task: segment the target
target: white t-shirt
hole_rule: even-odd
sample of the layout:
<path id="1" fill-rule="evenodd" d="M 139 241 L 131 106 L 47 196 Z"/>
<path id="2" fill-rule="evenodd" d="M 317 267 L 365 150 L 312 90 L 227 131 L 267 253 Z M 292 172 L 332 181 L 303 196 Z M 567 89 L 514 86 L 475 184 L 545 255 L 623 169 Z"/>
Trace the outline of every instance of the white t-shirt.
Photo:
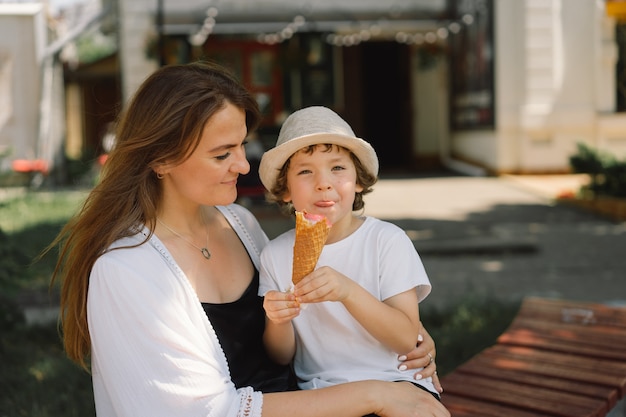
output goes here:
<path id="1" fill-rule="evenodd" d="M 302 389 L 320 388 L 345 382 L 369 379 L 392 381 L 406 380 L 418 383 L 436 394 L 431 378 L 416 381 L 412 378 L 416 370 L 400 371 L 396 353 L 388 349 L 359 324 L 339 301 L 308 304 L 293 321 L 296 337 L 295 371 Z M 411 241 L 403 230 L 393 224 L 367 216 L 364 222 L 353 234 L 342 240 L 325 246 L 316 267 L 329 266 L 352 279 L 381 301 L 411 289 L 415 288 L 420 301 L 426 297 L 432 288 L 422 263 Z M 291 280 L 295 231 L 291 230 L 279 236 L 268 244 L 261 254 L 261 265 L 259 294 L 263 295 L 270 290 L 287 291 L 291 286 Z"/>

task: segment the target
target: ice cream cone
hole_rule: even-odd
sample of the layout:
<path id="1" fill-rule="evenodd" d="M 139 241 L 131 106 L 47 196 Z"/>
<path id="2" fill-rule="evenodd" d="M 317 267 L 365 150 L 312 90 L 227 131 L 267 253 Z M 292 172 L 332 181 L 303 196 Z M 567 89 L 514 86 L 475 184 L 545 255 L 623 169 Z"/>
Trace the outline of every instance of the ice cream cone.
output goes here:
<path id="1" fill-rule="evenodd" d="M 292 279 L 294 285 L 298 283 L 302 278 L 312 272 L 316 265 L 329 233 L 330 226 L 324 217 L 312 218 L 303 212 L 296 212 L 295 241 L 294 245 Z"/>

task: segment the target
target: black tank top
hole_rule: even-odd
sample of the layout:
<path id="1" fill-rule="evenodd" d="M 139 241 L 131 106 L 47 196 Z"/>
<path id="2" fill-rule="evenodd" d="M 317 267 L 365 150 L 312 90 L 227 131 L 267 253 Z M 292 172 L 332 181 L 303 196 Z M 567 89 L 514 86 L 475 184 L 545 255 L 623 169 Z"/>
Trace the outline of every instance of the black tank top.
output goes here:
<path id="1" fill-rule="evenodd" d="M 258 296 L 259 280 L 259 274 L 256 270 L 252 281 L 240 299 L 230 303 L 221 304 L 201 303 L 216 333 L 227 358 L 232 380 L 237 388 L 252 386 L 256 391 L 269 392 L 279 392 L 294 389 L 294 379 L 289 366 L 278 365 L 269 358 L 264 347 L 262 339 L 265 323 L 265 315 L 263 307 L 263 298 Z"/>

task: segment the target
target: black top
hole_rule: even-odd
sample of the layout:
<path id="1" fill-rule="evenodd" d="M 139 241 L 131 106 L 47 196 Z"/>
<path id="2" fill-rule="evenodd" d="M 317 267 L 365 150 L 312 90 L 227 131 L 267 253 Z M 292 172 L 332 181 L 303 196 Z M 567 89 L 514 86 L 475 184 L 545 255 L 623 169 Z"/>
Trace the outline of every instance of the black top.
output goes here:
<path id="1" fill-rule="evenodd" d="M 293 379 L 290 367 L 276 364 L 269 358 L 263 345 L 262 337 L 265 325 L 265 313 L 263 307 L 263 298 L 258 296 L 259 280 L 259 275 L 257 270 L 252 281 L 240 299 L 230 303 L 221 304 L 201 303 L 215 330 L 228 361 L 232 380 L 237 388 L 252 386 L 256 391 L 269 392 L 276 392 L 285 391 L 293 388 Z"/>

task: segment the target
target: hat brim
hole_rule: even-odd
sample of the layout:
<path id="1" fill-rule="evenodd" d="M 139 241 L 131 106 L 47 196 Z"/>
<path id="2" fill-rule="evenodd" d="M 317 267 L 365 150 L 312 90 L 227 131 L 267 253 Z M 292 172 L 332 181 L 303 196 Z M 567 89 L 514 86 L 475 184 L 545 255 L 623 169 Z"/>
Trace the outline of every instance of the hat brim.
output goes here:
<path id="1" fill-rule="evenodd" d="M 330 133 L 316 133 L 292 139 L 265 152 L 262 157 L 259 169 L 259 175 L 262 182 L 267 190 L 271 190 L 274 186 L 278 175 L 285 162 L 295 153 L 299 150 L 311 145 L 322 144 L 331 144 L 338 145 L 350 150 L 359 160 L 368 173 L 377 178 L 378 172 L 378 159 L 375 151 L 371 145 L 362 139 L 350 136 Z"/>

